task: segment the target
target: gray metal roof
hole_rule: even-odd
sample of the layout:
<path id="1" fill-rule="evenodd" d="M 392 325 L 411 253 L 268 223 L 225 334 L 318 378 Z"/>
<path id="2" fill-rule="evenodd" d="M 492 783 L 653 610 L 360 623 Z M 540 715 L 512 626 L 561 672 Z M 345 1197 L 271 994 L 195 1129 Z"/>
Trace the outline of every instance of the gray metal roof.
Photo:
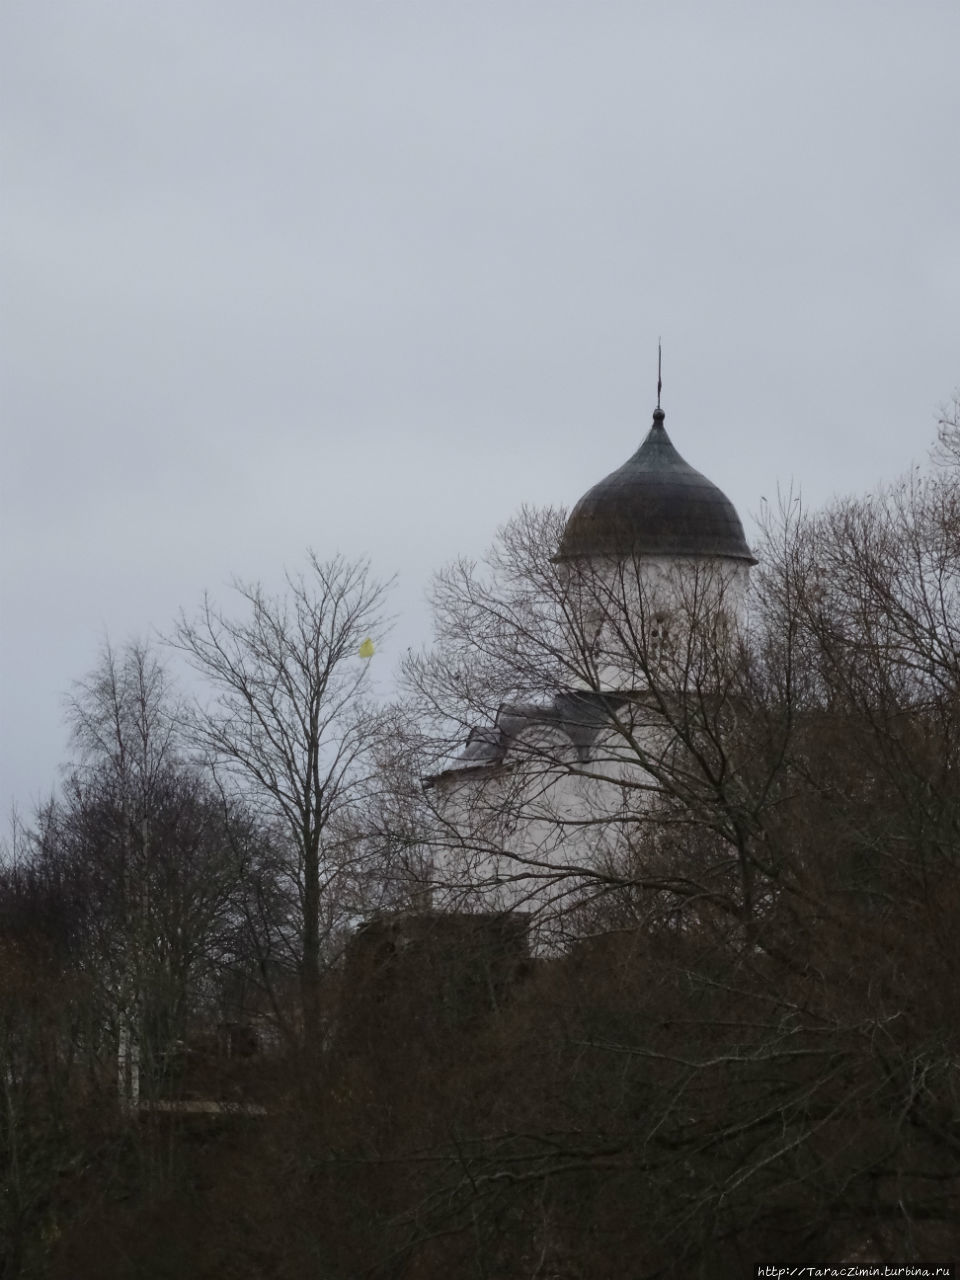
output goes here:
<path id="1" fill-rule="evenodd" d="M 653 415 L 653 425 L 637 452 L 623 465 L 591 488 L 576 504 L 566 524 L 557 555 L 558 560 L 598 556 L 624 557 L 662 555 L 730 558 L 756 564 L 745 539 L 742 524 L 731 502 L 718 487 L 688 464 L 675 449 L 663 425 L 665 415 L 658 406 Z"/>
<path id="2" fill-rule="evenodd" d="M 610 723 L 613 710 L 629 699 L 621 694 L 600 694 L 588 691 L 559 691 L 548 703 L 505 704 L 500 707 L 495 724 L 471 729 L 463 751 L 448 767 L 426 780 L 428 785 L 472 770 L 493 768 L 504 764 L 519 736 L 527 729 L 534 726 L 557 728 L 568 738 L 581 761 L 589 760 L 590 748 L 599 731 Z"/>

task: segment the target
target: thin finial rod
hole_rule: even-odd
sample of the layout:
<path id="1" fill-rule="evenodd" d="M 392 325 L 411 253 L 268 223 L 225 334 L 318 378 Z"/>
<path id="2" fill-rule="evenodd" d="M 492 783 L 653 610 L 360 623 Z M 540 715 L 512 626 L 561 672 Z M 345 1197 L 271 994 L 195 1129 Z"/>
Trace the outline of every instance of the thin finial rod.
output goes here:
<path id="1" fill-rule="evenodd" d="M 657 393 L 657 409 L 659 410 L 661 406 L 662 378 L 662 342 L 658 338 L 658 370 Z"/>

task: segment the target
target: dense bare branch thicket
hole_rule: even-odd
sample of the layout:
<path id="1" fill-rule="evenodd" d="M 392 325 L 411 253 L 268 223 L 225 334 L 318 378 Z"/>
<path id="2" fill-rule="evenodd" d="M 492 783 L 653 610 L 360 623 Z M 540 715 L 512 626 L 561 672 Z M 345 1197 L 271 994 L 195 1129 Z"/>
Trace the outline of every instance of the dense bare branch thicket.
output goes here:
<path id="1" fill-rule="evenodd" d="M 960 806 L 958 720 L 960 637 L 960 490 L 951 460 L 872 496 L 809 515 L 791 500 L 767 524 L 749 597 L 733 610 L 734 583 L 713 567 L 680 568 L 666 584 L 639 564 L 573 569 L 550 559 L 560 518 L 526 516 L 505 533 L 486 573 L 458 564 L 439 583 L 439 653 L 412 662 L 408 675 L 427 707 L 437 761 L 433 826 L 439 877 L 493 905 L 523 905 L 584 938 L 529 1004 L 521 1001 L 492 1065 L 491 1118 L 475 1117 L 475 1143 L 451 1149 L 449 1176 L 428 1193 L 410 1229 L 428 1253 L 445 1230 L 465 1242 L 482 1222 L 493 1257 L 510 1234 L 514 1250 L 539 1249 L 548 1273 L 595 1275 L 630 1250 L 635 1275 L 730 1274 L 775 1246 L 831 1257 L 863 1247 L 889 1262 L 956 1246 L 960 1120 L 956 1080 Z M 512 699 L 509 752 L 487 751 L 444 773 L 453 740 L 479 721 L 488 745 L 503 744 L 507 716 L 483 692 L 496 671 L 493 700 Z M 560 732 L 544 709 L 543 692 L 571 689 Z"/>
<path id="2" fill-rule="evenodd" d="M 161 1096 L 179 1097 L 179 1051 L 189 1036 L 229 1015 L 224 998 L 247 962 L 243 944 L 241 843 L 254 844 L 248 815 L 231 805 L 184 754 L 177 699 L 155 654 L 146 645 L 130 644 L 118 651 L 106 646 L 93 673 L 76 685 L 68 707 L 76 755 L 60 793 L 41 808 L 31 829 L 17 826 L 0 868 L 0 1075 L 4 1097 L 0 1129 L 0 1275 L 39 1274 L 59 1231 L 56 1197 L 67 1176 L 82 1169 L 98 1150 L 105 1158 L 104 1177 L 115 1173 L 117 1098 L 124 1118 Z"/>
<path id="3" fill-rule="evenodd" d="M 383 590 L 359 567 L 315 562 L 280 601 L 244 587 L 239 620 L 207 607 L 178 640 L 210 682 L 211 699 L 190 729 L 212 771 L 183 765 L 171 704 L 146 653 L 109 657 L 74 704 L 82 766 L 4 871 L 0 1012 L 3 1275 L 390 1278 L 463 1276 L 736 1280 L 758 1264 L 945 1263 L 960 1251 L 960 932 L 960 426 L 945 410 L 935 466 L 879 492 L 811 513 L 790 497 L 768 518 L 749 583 L 724 565 L 556 562 L 563 513 L 522 513 L 483 567 L 459 562 L 437 580 L 437 646 L 407 664 L 408 701 L 387 716 L 370 714 L 358 646 L 377 630 Z M 278 1048 L 264 1114 L 106 1126 L 82 1103 L 118 1043 L 128 1088 L 135 1044 L 145 1078 L 184 1017 L 248 984 L 294 1029 L 302 1006 L 311 1067 Z M 370 911 L 337 966 L 338 942 Z M 289 1000 L 282 978 L 296 971 L 301 989 Z"/>

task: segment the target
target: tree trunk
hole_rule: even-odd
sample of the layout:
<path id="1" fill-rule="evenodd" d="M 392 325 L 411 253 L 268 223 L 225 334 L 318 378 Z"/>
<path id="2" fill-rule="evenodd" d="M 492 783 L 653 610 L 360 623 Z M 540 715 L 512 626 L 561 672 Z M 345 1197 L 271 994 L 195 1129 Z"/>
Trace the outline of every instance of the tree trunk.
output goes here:
<path id="1" fill-rule="evenodd" d="M 303 1025 L 303 1045 L 308 1055 L 313 1056 L 319 1052 L 321 1041 L 320 952 L 319 910 L 320 904 L 320 879 L 319 858 L 317 850 L 307 849 L 304 859 L 304 881 L 301 972 L 300 977 Z"/>

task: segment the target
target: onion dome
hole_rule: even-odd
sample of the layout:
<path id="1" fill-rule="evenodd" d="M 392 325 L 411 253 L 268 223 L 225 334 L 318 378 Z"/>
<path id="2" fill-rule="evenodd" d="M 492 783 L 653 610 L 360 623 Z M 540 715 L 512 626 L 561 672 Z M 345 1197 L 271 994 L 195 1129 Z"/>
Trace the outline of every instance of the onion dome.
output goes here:
<path id="1" fill-rule="evenodd" d="M 718 487 L 688 464 L 675 449 L 664 427 L 665 414 L 658 406 L 653 415 L 653 425 L 637 452 L 623 465 L 591 488 L 576 504 L 566 524 L 556 559 L 561 560 L 589 557 L 675 556 L 734 559 L 751 564 L 757 563 L 745 541 L 743 528 L 734 506 Z"/>

